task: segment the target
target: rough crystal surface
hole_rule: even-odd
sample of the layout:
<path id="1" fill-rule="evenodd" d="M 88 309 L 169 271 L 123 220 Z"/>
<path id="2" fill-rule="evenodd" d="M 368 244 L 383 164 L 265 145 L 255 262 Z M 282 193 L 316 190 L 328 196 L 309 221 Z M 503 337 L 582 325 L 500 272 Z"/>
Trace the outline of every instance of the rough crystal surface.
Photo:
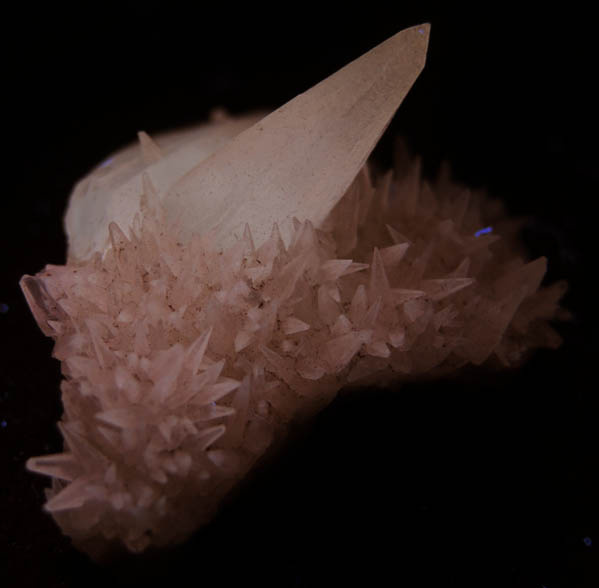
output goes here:
<path id="1" fill-rule="evenodd" d="M 540 289 L 546 263 L 544 257 L 527 263 L 518 254 L 515 223 L 506 218 L 495 201 L 452 184 L 445 176 L 433 184 L 420 179 L 419 166 L 413 163 L 398 177 L 383 176 L 373 185 L 366 166 L 320 229 L 297 220 L 290 245 L 286 248 L 275 224 L 269 239 L 256 249 L 249 229 L 225 251 L 213 247 L 208 237 L 197 234 L 183 246 L 173 232 L 165 231 L 165 214 L 147 176 L 139 214 L 128 233 L 114 223 L 109 226 L 110 246 L 105 255 L 61 266 L 49 265 L 39 274 L 22 278 L 22 287 L 41 330 L 55 340 L 54 356 L 62 362 L 64 415 L 59 426 L 65 441 L 64 453 L 29 459 L 28 468 L 54 478 L 46 506 L 66 533 L 84 547 L 91 541 L 121 540 L 132 552 L 179 541 L 212 516 L 222 498 L 268 448 L 283 437 L 288 423 L 308 416 L 328 404 L 345 383 L 379 382 L 447 372 L 469 363 L 480 364 L 493 355 L 507 365 L 518 362 L 527 350 L 540 346 L 556 347 L 561 340 L 548 323 L 556 314 L 564 283 Z M 493 235 L 474 235 L 485 226 L 493 226 Z"/>
<path id="2" fill-rule="evenodd" d="M 424 25 L 403 31 L 263 119 L 242 117 L 155 140 L 141 132 L 138 147 L 123 150 L 81 181 L 72 194 L 65 221 L 69 244 L 68 262 L 22 278 L 21 286 L 42 332 L 55 340 L 54 356 L 62 362 L 63 453 L 30 458 L 28 468 L 54 478 L 45 507 L 78 546 L 95 554 L 114 541 L 136 552 L 182 540 L 212 516 L 225 495 L 270 448 L 276 448 L 292 421 L 301 421 L 329 403 L 344 384 L 396 381 L 451 372 L 469 363 L 481 364 L 493 356 L 507 366 L 521 361 L 528 350 L 541 346 L 555 347 L 561 341 L 548 322 L 559 315 L 564 283 L 541 288 L 547 260 L 526 261 L 515 236 L 519 224 L 506 218 L 497 202 L 452 183 L 446 169 L 434 183 L 422 179 L 419 162 L 403 154 L 396 169 L 373 179 L 365 161 L 425 63 L 429 27 Z"/>

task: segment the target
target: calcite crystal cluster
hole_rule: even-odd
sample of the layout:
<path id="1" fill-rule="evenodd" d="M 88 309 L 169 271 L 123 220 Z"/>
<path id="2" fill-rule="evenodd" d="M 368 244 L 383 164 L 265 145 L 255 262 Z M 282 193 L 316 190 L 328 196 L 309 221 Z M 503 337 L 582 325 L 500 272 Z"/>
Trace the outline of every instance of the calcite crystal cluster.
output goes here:
<path id="1" fill-rule="evenodd" d="M 362 122 L 367 144 L 345 154 L 347 142 L 360 142 L 350 134 L 321 172 L 321 148 L 317 157 L 282 174 L 270 154 L 274 187 L 293 177 L 289 191 L 302 195 L 297 171 L 311 164 L 317 177 L 306 177 L 306 190 L 337 195 L 306 213 L 300 196 L 292 195 L 281 208 L 238 228 L 235 182 L 224 185 L 225 201 L 209 206 L 212 221 L 197 218 L 198 230 L 193 230 L 192 186 L 201 185 L 199 200 L 219 197 L 206 186 L 218 186 L 224 153 L 233 177 L 248 173 L 253 155 L 245 144 L 273 126 L 285 135 L 293 159 L 293 135 L 281 121 L 294 110 L 293 102 L 235 137 L 236 124 L 250 126 L 254 119 L 214 122 L 196 135 L 154 141 L 142 133 L 139 146 L 104 164 L 76 189 L 67 218 L 71 252 L 66 266 L 49 265 L 34 277 L 24 275 L 21 285 L 42 332 L 55 340 L 54 356 L 62 362 L 64 416 L 58 425 L 66 443 L 62 453 L 29 459 L 28 469 L 54 477 L 46 507 L 64 531 L 86 550 L 115 539 L 136 552 L 182 540 L 212 516 L 223 498 L 265 452 L 283 439 L 290 422 L 300 422 L 330 402 L 342 386 L 443 374 L 494 357 L 508 366 L 521 361 L 528 350 L 542 346 L 556 347 L 561 340 L 547 323 L 558 315 L 564 283 L 541 288 L 547 260 L 524 261 L 517 239 L 517 224 L 506 217 L 497 201 L 454 184 L 446 173 L 433 182 L 422 180 L 418 161 L 403 156 L 396 171 L 373 178 L 365 160 L 398 103 L 382 118 L 365 109 L 366 99 L 350 112 Z M 191 172 L 181 162 L 200 136 L 218 137 Z M 308 107 L 301 103 L 306 128 L 335 136 L 335 121 L 321 127 L 310 119 Z M 412 64 L 414 39 L 429 29 L 409 29 L 408 61 Z M 168 157 L 179 162 L 175 172 L 163 163 Z M 108 184 L 96 181 L 102 174 L 114 174 Z M 259 190 L 249 187 L 250 198 L 260 198 Z M 272 207 L 268 189 L 262 198 Z"/>

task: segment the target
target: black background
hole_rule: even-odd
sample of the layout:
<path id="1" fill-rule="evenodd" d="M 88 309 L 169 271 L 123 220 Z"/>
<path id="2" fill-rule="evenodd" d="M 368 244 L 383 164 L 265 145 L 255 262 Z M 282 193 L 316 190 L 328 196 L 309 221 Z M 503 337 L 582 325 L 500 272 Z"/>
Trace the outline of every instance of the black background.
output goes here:
<path id="1" fill-rule="evenodd" d="M 329 14 L 327 6 L 285 5 L 274 11 L 255 5 L 242 12 L 230 5 L 210 12 L 201 4 L 146 3 L 127 8 L 98 3 L 82 12 L 30 6 L 2 13 L 2 141 L 4 145 L 0 304 L 1 361 L 0 408 L 0 581 L 3 586 L 56 586 L 155 585 L 193 581 L 192 585 L 299 586 L 479 586 L 569 588 L 598 586 L 599 504 L 596 382 L 595 245 L 599 166 L 596 77 L 597 38 L 591 17 L 569 5 L 551 13 L 487 8 L 485 14 L 440 13 L 424 6 L 412 9 L 400 1 L 391 9 L 370 4 Z M 414 152 L 423 154 L 426 174 L 433 174 L 442 158 L 451 162 L 456 179 L 504 199 L 510 213 L 532 217 L 524 237 L 533 256 L 549 256 L 547 283 L 566 278 L 571 286 L 565 300 L 575 319 L 557 328 L 566 341 L 559 351 L 539 351 L 523 369 L 497 375 L 474 369 L 459 380 L 417 384 L 384 391 L 362 390 L 343 394 L 277 461 L 261 471 L 211 525 L 174 552 L 128 559 L 110 567 L 97 567 L 75 550 L 41 508 L 46 479 L 24 472 L 27 457 L 61 450 L 56 424 L 61 415 L 58 362 L 50 358 L 51 344 L 36 327 L 17 284 L 20 276 L 66 260 L 61 219 L 72 184 L 112 150 L 134 139 L 138 129 L 153 133 L 204 119 L 213 106 L 225 106 L 231 113 L 278 106 L 401 29 L 426 21 L 433 23 L 427 65 L 374 154 L 382 164 L 391 164 L 392 137 L 403 134 Z"/>

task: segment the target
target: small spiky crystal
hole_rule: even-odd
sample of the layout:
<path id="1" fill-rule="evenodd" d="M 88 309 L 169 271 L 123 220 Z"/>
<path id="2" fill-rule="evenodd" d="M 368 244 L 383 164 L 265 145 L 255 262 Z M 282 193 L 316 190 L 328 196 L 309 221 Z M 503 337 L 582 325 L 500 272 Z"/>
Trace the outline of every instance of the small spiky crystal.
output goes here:
<path id="1" fill-rule="evenodd" d="M 167 156 L 147 135 L 141 134 L 140 166 L 128 154 L 113 175 L 124 178 L 132 168 L 141 180 L 136 194 L 101 201 L 88 180 L 83 191 L 75 191 L 67 218 L 72 254 L 65 266 L 49 265 L 34 277 L 24 275 L 21 285 L 41 330 L 55 340 L 54 356 L 62 362 L 64 415 L 59 425 L 66 444 L 62 453 L 29 459 L 28 469 L 54 477 L 46 506 L 64 531 L 84 548 L 116 540 L 135 552 L 180 541 L 212 517 L 222 499 L 267 451 L 281 442 L 290 423 L 303 420 L 330 403 L 341 387 L 351 383 L 376 383 L 449 373 L 467 364 L 481 364 L 493 356 L 508 366 L 520 362 L 531 348 L 559 346 L 560 338 L 547 322 L 558 316 L 564 282 L 540 288 L 546 268 L 545 258 L 524 262 L 516 236 L 518 224 L 508 219 L 497 201 L 454 184 L 445 173 L 434 182 L 423 181 L 418 161 L 404 157 L 398 170 L 373 178 L 368 166 L 360 162 L 354 181 L 333 199 L 326 215 L 280 218 L 291 222 L 283 232 L 275 221 L 265 237 L 263 221 L 248 225 L 239 233 L 221 228 L 235 225 L 237 208 L 207 230 L 185 232 L 191 221 L 172 212 L 190 191 L 190 173 L 170 191 L 156 188 L 150 172 Z M 215 170 L 222 150 L 197 168 Z M 252 136 L 243 133 L 231 141 L 233 152 Z M 73 227 L 84 218 L 77 241 Z M 91 218 L 95 231 L 84 231 Z"/>

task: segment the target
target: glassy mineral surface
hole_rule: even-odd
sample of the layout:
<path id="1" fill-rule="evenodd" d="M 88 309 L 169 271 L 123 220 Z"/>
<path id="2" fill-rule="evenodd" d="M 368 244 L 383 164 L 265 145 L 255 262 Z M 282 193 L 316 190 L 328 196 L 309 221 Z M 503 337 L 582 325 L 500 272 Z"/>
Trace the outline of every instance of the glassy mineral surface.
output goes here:
<path id="1" fill-rule="evenodd" d="M 330 402 L 342 385 L 447 373 L 469 363 L 480 364 L 493 355 L 506 365 L 517 364 L 531 347 L 559 346 L 559 337 L 547 322 L 556 316 L 564 283 L 539 288 L 547 265 L 544 258 L 526 262 L 519 254 L 514 225 L 504 216 L 497 202 L 441 179 L 436 183 L 421 182 L 418 164 L 412 163 L 403 177 L 381 176 L 373 185 L 366 167 L 320 229 L 296 220 L 292 241 L 286 247 L 275 224 L 269 239 L 256 249 L 249 227 L 234 245 L 224 251 L 212 248 L 210 239 L 197 234 L 185 247 L 165 228 L 164 213 L 149 181 L 145 185 L 142 220 L 126 233 L 115 224 L 110 224 L 110 249 L 86 262 L 47 267 L 34 277 L 25 276 L 21 284 L 42 331 L 55 340 L 54 356 L 62 362 L 64 378 L 61 388 L 65 414 L 59 426 L 65 440 L 64 453 L 29 459 L 28 468 L 54 477 L 46 506 L 66 533 L 82 544 L 89 539 L 119 539 L 133 551 L 180 540 L 212 516 L 220 500 L 274 441 L 282 437 L 290 420 L 305 418 Z"/>
<path id="2" fill-rule="evenodd" d="M 548 322 L 565 315 L 559 306 L 565 283 L 541 287 L 547 259 L 528 260 L 517 240 L 518 224 L 504 216 L 500 203 L 452 182 L 446 170 L 435 182 L 423 180 L 418 160 L 402 155 L 395 170 L 374 176 L 365 161 L 424 64 L 429 28 L 422 24 L 397 35 L 268 116 L 252 115 L 237 119 L 220 118 L 209 125 L 154 139 L 140 132 L 139 145 L 115 154 L 79 183 L 72 195 L 65 220 L 70 249 L 66 265 L 50 265 L 34 276 L 24 276 L 20 284 L 42 332 L 55 340 L 54 355 L 61 362 L 63 415 L 59 427 L 65 442 L 63 453 L 29 459 L 28 469 L 53 477 L 45 507 L 77 545 L 95 554 L 112 541 L 136 552 L 181 541 L 212 516 L 225 495 L 266 452 L 278 446 L 292 422 L 300 422 L 327 405 L 342 386 L 438 376 L 492 359 L 508 366 L 521 362 L 532 348 L 558 346 L 561 340 Z"/>

